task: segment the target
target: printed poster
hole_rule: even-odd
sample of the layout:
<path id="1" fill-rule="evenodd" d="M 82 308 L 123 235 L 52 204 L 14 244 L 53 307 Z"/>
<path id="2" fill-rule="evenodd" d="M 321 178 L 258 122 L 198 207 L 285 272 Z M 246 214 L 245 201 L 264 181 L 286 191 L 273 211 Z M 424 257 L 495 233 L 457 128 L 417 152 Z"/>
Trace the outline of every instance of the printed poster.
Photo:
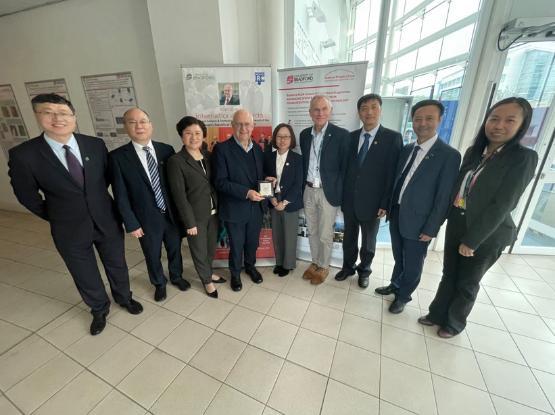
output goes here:
<path id="1" fill-rule="evenodd" d="M 271 66 L 262 66 L 224 65 L 220 66 L 192 67 L 183 66 L 182 71 L 186 109 L 186 114 L 198 118 L 206 124 L 208 132 L 207 145 L 211 152 L 216 144 L 230 138 L 233 134 L 231 124 L 233 114 L 239 109 L 245 109 L 253 114 L 255 125 L 253 132 L 253 140 L 260 145 L 263 150 L 269 148 L 272 132 L 272 109 Z M 264 266 L 273 263 L 274 253 L 272 238 L 270 214 L 265 212 L 257 253 L 257 259 L 263 259 L 259 263 Z M 215 257 L 217 266 L 225 266 L 229 251 L 229 239 L 225 228 L 221 223 L 218 238 L 218 244 Z"/>
<path id="2" fill-rule="evenodd" d="M 360 128 L 360 122 L 356 108 L 357 100 L 364 94 L 367 66 L 367 62 L 350 63 L 308 67 L 282 69 L 278 70 L 278 120 L 291 124 L 298 138 L 302 130 L 312 126 L 312 121 L 309 115 L 309 106 L 311 98 L 315 95 L 320 94 L 328 96 L 332 102 L 333 110 L 329 121 L 350 131 Z M 334 232 L 331 265 L 342 267 L 342 245 L 344 229 L 343 213 L 339 210 L 334 227 Z M 308 239 L 308 231 L 304 214 L 302 211 L 299 217 L 299 228 L 297 246 L 297 256 L 301 259 L 311 261 Z"/>
<path id="3" fill-rule="evenodd" d="M 118 73 L 86 76 L 81 77 L 84 90 L 90 111 L 94 129 L 96 136 L 104 139 L 109 151 L 128 143 L 129 139 L 124 129 L 123 114 L 129 109 L 138 106 L 133 80 L 131 72 L 122 72 Z"/>
<path id="4" fill-rule="evenodd" d="M 15 96 L 11 84 L 6 84 L 4 85 L 0 85 L 0 144 L 5 155 L 6 159 L 8 159 L 8 151 L 12 148 L 30 138 Z"/>

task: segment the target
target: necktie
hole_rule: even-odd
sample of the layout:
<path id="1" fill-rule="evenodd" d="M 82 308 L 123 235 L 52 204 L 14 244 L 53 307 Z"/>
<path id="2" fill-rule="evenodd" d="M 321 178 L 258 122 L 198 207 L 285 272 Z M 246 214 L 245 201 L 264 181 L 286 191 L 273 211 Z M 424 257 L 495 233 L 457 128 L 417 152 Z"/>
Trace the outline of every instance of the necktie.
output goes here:
<path id="1" fill-rule="evenodd" d="M 147 164 L 151 181 L 151 185 L 154 193 L 157 207 L 163 211 L 165 211 L 166 207 L 164 199 L 161 188 L 160 181 L 157 164 L 154 158 L 150 152 L 150 148 L 146 146 L 142 148 L 146 152 Z"/>
<path id="2" fill-rule="evenodd" d="M 420 146 L 416 145 L 414 148 L 409 161 L 396 184 L 392 197 L 392 203 L 396 205 L 399 201 L 400 193 L 406 178 L 413 165 L 418 152 L 421 148 Z"/>
<path id="3" fill-rule="evenodd" d="M 365 133 L 364 136 L 364 141 L 360 149 L 357 157 L 358 161 L 358 166 L 361 167 L 364 161 L 369 148 L 369 140 L 371 136 L 369 133 Z"/>
<path id="4" fill-rule="evenodd" d="M 71 147 L 67 145 L 64 145 L 66 160 L 69 172 L 72 177 L 78 184 L 82 188 L 84 188 L 84 173 L 83 168 L 79 162 L 77 158 L 71 151 Z"/>

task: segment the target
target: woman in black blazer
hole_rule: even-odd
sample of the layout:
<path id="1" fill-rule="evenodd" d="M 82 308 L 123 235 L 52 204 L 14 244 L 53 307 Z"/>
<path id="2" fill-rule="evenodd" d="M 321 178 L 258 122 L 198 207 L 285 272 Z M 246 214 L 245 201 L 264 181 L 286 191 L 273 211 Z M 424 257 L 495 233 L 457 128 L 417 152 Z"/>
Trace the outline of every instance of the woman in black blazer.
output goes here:
<path id="1" fill-rule="evenodd" d="M 203 122 L 191 116 L 186 116 L 179 121 L 176 126 L 178 134 L 182 139 L 184 145 L 180 152 L 169 158 L 167 162 L 167 178 L 182 231 L 187 236 L 189 247 L 195 268 L 204 286 L 205 291 L 211 298 L 218 298 L 218 293 L 213 283 L 222 283 L 226 280 L 213 274 L 212 263 L 215 252 L 218 227 L 217 208 L 217 195 L 211 180 L 211 165 L 208 152 L 202 149 L 203 141 L 207 134 L 207 129 Z"/>
<path id="2" fill-rule="evenodd" d="M 272 234 L 276 261 L 276 265 L 273 272 L 282 278 L 296 267 L 296 253 L 299 210 L 303 207 L 302 196 L 303 172 L 302 155 L 291 151 L 296 145 L 296 139 L 292 128 L 289 124 L 281 123 L 274 129 L 271 142 L 274 151 L 264 153 L 264 173 L 267 179 L 274 182 L 275 195 L 271 199 Z"/>
<path id="3" fill-rule="evenodd" d="M 466 320 L 472 309 L 479 290 L 479 284 L 486 271 L 497 261 L 505 247 L 516 241 L 517 231 L 511 215 L 525 189 L 533 177 L 538 160 L 536 152 L 519 144 L 528 129 L 532 116 L 532 109 L 528 101 L 522 98 L 513 97 L 501 100 L 490 108 L 472 146 L 466 151 L 452 197 L 453 203 L 448 219 L 445 242 L 443 275 L 434 299 L 430 305 L 428 315 L 417 320 L 424 325 L 439 325 L 438 336 L 446 339 L 458 334 L 466 327 Z"/>

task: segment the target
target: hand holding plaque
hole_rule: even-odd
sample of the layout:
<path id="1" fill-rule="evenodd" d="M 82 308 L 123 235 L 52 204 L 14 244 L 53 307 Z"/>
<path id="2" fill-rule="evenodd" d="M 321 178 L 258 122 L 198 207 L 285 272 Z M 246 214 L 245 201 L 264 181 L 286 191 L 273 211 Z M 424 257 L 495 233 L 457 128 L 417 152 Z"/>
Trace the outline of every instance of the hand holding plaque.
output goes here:
<path id="1" fill-rule="evenodd" d="M 273 182 L 268 180 L 261 180 L 258 182 L 259 192 L 259 193 L 262 197 L 269 198 L 274 196 L 273 186 Z"/>

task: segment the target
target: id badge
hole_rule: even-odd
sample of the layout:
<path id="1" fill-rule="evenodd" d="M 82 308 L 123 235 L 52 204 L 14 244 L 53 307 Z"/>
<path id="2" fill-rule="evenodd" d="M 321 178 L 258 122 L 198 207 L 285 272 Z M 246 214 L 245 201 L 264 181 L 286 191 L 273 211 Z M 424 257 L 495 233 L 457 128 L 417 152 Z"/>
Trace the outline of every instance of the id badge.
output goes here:
<path id="1" fill-rule="evenodd" d="M 314 178 L 313 181 L 313 187 L 316 188 L 320 188 L 321 186 L 320 178 Z"/>

